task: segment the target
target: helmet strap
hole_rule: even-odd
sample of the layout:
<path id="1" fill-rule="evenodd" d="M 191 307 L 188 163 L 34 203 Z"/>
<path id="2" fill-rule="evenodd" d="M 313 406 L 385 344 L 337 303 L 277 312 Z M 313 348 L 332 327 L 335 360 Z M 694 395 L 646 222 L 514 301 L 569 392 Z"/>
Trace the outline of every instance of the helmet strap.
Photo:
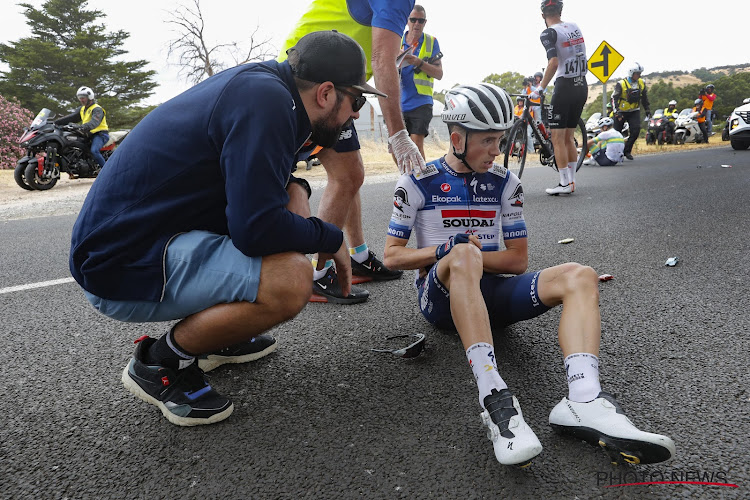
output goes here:
<path id="1" fill-rule="evenodd" d="M 460 127 L 465 131 L 464 146 L 464 153 L 458 153 L 453 145 L 452 146 L 453 151 L 453 155 L 457 158 L 468 168 L 473 172 L 476 171 L 466 162 L 466 158 L 468 151 L 468 138 L 470 131 L 464 127 Z"/>

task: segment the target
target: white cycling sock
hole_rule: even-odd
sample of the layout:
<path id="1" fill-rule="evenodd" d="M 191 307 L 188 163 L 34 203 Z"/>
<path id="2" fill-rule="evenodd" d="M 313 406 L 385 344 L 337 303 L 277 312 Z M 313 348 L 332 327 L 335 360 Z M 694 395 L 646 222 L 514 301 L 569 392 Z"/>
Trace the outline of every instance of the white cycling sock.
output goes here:
<path id="1" fill-rule="evenodd" d="M 332 260 L 327 260 L 323 269 L 319 270 L 316 269 L 318 261 L 317 259 L 312 259 L 313 273 L 313 280 L 318 280 L 322 278 L 327 272 L 329 268 L 333 265 L 334 261 Z"/>
<path id="2" fill-rule="evenodd" d="M 352 259 L 359 263 L 363 263 L 369 256 L 369 249 L 366 243 L 353 248 L 351 247 L 349 248 L 349 252 Z"/>
<path id="3" fill-rule="evenodd" d="M 560 180 L 560 185 L 565 186 L 569 185 L 568 174 L 568 169 L 569 168 L 565 167 L 563 168 L 559 168 Z"/>
<path id="4" fill-rule="evenodd" d="M 589 402 L 595 399 L 601 391 L 601 387 L 599 377 L 599 366 L 598 357 L 589 353 L 575 353 L 566 357 L 564 361 L 569 389 L 569 399 L 576 402 Z"/>
<path id="5" fill-rule="evenodd" d="M 577 165 L 577 161 L 575 162 L 569 162 L 568 165 L 568 177 L 569 183 L 571 183 L 575 182 L 575 175 L 576 171 L 575 170 Z"/>
<path id="6" fill-rule="evenodd" d="M 486 343 L 478 343 L 471 346 L 465 351 L 476 380 L 478 388 L 480 405 L 484 408 L 484 400 L 494 388 L 499 391 L 508 387 L 498 372 L 493 345 Z"/>

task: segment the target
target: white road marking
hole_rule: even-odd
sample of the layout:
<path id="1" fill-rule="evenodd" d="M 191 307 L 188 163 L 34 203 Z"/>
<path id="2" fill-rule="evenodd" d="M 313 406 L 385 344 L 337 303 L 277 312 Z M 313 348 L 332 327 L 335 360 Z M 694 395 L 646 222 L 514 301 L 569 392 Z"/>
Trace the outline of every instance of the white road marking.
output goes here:
<path id="1" fill-rule="evenodd" d="M 74 280 L 72 277 L 59 279 L 47 281 L 15 286 L 0 289 L 0 294 L 4 294 L 27 290 L 32 289 L 46 287 L 61 284 L 73 282 Z"/>

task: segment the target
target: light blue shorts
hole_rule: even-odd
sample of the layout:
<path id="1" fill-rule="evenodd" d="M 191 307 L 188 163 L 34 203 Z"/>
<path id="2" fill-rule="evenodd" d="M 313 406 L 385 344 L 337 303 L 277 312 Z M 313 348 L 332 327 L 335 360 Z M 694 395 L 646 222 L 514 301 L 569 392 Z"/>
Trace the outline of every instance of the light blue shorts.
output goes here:
<path id="1" fill-rule="evenodd" d="M 165 263 L 167 280 L 163 300 L 159 302 L 141 301 L 122 301 L 103 299 L 87 292 L 86 297 L 99 312 L 113 319 L 128 322 L 157 322 L 181 319 L 219 304 L 245 301 L 254 302 L 257 297 L 261 267 L 261 257 L 248 257 L 236 248 L 229 237 L 205 231 L 193 231 L 174 237 L 167 247 Z"/>

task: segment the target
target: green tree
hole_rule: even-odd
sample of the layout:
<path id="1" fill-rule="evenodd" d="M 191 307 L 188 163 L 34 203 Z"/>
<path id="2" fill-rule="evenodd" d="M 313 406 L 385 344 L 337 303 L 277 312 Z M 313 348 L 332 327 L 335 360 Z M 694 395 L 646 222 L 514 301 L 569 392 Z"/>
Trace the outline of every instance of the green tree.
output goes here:
<path id="1" fill-rule="evenodd" d="M 523 81 L 525 77 L 518 73 L 509 71 L 501 74 L 491 74 L 484 78 L 483 82 L 499 86 L 504 89 L 509 93 L 520 93 L 523 89 Z"/>
<path id="2" fill-rule="evenodd" d="M 47 0 L 39 10 L 27 2 L 19 5 L 24 8 L 31 36 L 6 44 L 0 44 L 0 60 L 8 66 L 8 71 L 0 71 L 0 94 L 17 97 L 23 106 L 34 111 L 46 107 L 60 114 L 66 114 L 79 106 L 74 94 L 76 89 L 83 85 L 93 88 L 99 102 L 106 111 L 109 125 L 113 128 L 134 125 L 150 109 L 137 104 L 149 96 L 157 85 L 152 79 L 155 72 L 143 70 L 149 61 L 123 61 L 120 57 L 128 53 L 121 47 L 130 34 L 121 30 L 108 34 L 104 25 L 96 22 L 107 15 L 98 10 L 86 10 L 88 0 Z"/>

